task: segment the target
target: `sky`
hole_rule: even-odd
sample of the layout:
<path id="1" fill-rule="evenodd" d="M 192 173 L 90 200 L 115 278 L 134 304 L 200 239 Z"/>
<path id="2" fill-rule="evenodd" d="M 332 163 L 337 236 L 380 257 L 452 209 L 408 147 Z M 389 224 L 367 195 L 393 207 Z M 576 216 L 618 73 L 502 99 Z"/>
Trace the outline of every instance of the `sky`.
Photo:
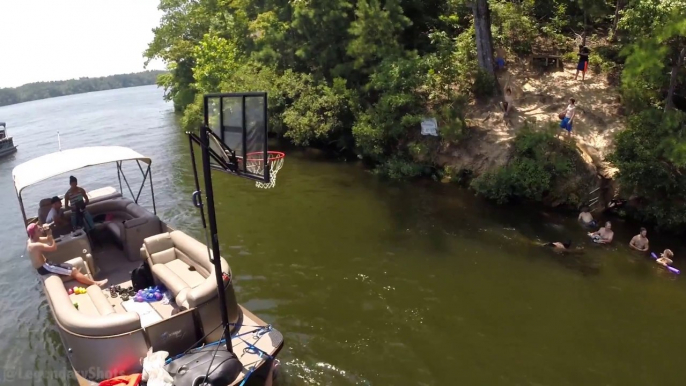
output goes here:
<path id="1" fill-rule="evenodd" d="M 160 24 L 161 13 L 157 8 L 158 0 L 0 0 L 0 87 L 14 87 L 33 82 L 71 79 L 82 77 L 94 77 L 143 71 L 145 60 L 142 55 L 153 36 L 152 29 Z M 164 69 L 164 63 L 157 61 L 149 64 L 148 69 Z"/>

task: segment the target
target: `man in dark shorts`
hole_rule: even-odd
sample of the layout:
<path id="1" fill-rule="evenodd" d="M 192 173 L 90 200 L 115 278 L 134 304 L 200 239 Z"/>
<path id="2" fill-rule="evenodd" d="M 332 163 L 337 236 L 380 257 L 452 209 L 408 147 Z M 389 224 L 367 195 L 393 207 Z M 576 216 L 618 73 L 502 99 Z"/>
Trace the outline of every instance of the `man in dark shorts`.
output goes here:
<path id="1" fill-rule="evenodd" d="M 43 253 L 46 252 L 53 252 L 57 250 L 57 246 L 54 240 L 49 226 L 47 225 L 41 227 L 34 223 L 28 225 L 27 230 L 29 237 L 27 248 L 31 258 L 32 265 L 40 275 L 48 275 L 53 274 L 70 277 L 85 285 L 97 285 L 101 287 L 107 283 L 107 280 L 95 281 L 82 274 L 79 270 L 67 263 L 57 264 L 47 261 Z"/>

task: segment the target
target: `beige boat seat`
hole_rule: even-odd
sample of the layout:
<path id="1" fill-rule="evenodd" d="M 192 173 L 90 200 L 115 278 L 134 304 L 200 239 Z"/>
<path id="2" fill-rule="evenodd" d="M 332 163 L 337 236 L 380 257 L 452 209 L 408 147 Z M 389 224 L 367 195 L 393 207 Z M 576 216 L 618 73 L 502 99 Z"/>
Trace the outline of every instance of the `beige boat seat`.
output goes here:
<path id="1" fill-rule="evenodd" d="M 47 216 L 50 211 L 52 207 L 51 200 L 51 198 L 45 198 L 40 200 L 39 205 L 38 212 L 38 216 L 40 223 L 45 223 L 46 221 Z"/>
<path id="2" fill-rule="evenodd" d="M 93 275 L 90 269 L 88 264 L 81 257 L 77 257 L 64 262 L 71 265 L 79 270 L 83 274 L 89 278 L 93 280 Z M 64 283 L 67 288 L 69 288 L 77 285 L 82 286 L 77 281 L 65 276 L 59 276 Z M 86 259 L 90 259 L 92 264 L 92 257 L 90 254 L 86 254 Z"/>
<path id="3" fill-rule="evenodd" d="M 141 329 L 140 316 L 134 312 L 116 313 L 99 286 L 93 285 L 88 287 L 85 294 L 69 295 L 62 280 L 56 275 L 45 277 L 44 284 L 47 297 L 51 304 L 57 322 L 66 330 L 75 334 L 91 337 L 101 337 L 125 334 Z M 74 304 L 78 302 L 78 310 Z"/>
<path id="4" fill-rule="evenodd" d="M 94 204 L 98 202 L 109 200 L 122 197 L 121 193 L 117 192 L 113 187 L 105 187 L 98 189 L 92 190 L 87 192 L 87 196 L 89 197 L 89 205 Z"/>
<path id="5" fill-rule="evenodd" d="M 174 231 L 170 233 L 163 233 L 145 239 L 141 251 L 141 256 L 147 259 L 152 271 L 153 276 L 156 282 L 161 283 L 170 290 L 175 299 L 178 306 L 183 309 L 191 309 L 209 301 L 217 296 L 217 289 L 214 265 L 209 259 L 207 246 L 180 231 Z M 229 273 L 229 267 L 227 262 L 221 257 L 222 272 Z M 224 279 L 226 284 L 228 279 Z"/>

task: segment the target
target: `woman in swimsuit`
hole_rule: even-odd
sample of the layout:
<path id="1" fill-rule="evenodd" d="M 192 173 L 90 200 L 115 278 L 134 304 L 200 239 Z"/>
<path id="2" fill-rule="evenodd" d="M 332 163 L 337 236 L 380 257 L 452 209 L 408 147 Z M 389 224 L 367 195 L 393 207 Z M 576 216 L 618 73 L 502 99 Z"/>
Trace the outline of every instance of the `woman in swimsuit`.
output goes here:
<path id="1" fill-rule="evenodd" d="M 86 232 L 92 230 L 94 227 L 93 219 L 86 209 L 89 202 L 89 199 L 85 190 L 77 185 L 77 179 L 73 176 L 69 176 L 70 188 L 65 194 L 64 198 L 66 207 L 70 207 L 72 211 L 72 216 L 71 220 L 73 228 L 77 228 L 79 225 L 86 228 Z M 80 224 L 79 220 L 83 220 Z"/>

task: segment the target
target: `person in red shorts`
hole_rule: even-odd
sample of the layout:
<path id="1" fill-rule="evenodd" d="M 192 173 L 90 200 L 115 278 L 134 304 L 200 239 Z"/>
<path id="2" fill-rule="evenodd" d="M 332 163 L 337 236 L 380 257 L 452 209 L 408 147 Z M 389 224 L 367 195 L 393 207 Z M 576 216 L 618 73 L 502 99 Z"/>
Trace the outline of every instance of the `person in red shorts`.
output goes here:
<path id="1" fill-rule="evenodd" d="M 589 48 L 581 45 L 579 47 L 579 54 L 578 52 L 579 60 L 577 66 L 577 72 L 576 70 L 575 80 L 577 80 L 580 70 L 582 73 L 582 82 L 585 78 L 585 75 L 588 69 L 590 50 Z"/>

